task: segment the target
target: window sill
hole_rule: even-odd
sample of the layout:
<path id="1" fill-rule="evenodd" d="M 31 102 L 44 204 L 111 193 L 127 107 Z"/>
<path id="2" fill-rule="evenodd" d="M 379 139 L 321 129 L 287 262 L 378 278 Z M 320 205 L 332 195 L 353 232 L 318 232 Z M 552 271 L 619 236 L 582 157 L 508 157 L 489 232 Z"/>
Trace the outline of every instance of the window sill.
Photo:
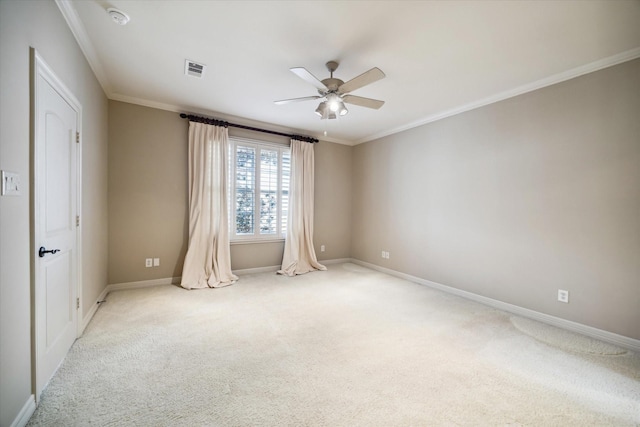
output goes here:
<path id="1" fill-rule="evenodd" d="M 231 240 L 230 243 L 231 246 L 237 245 L 252 244 L 273 243 L 282 243 L 286 240 L 283 238 L 274 238 L 270 239 L 258 239 L 236 240 Z"/>

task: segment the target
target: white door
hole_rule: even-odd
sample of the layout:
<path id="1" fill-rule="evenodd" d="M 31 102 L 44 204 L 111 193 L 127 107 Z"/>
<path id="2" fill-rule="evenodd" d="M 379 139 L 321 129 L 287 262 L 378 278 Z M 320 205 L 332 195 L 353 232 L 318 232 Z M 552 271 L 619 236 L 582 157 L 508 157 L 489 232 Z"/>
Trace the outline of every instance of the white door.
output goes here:
<path id="1" fill-rule="evenodd" d="M 76 338 L 78 309 L 77 296 L 77 220 L 78 188 L 77 184 L 78 168 L 78 109 L 58 86 L 60 84 L 43 62 L 38 64 L 35 82 L 34 190 L 34 229 L 35 307 L 36 399 L 40 394 L 59 366 Z"/>

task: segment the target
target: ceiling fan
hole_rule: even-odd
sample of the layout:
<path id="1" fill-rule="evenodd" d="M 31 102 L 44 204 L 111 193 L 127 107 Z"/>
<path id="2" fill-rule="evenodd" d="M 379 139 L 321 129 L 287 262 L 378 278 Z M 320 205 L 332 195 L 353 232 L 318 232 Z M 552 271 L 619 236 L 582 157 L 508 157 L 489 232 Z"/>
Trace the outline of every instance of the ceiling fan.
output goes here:
<path id="1" fill-rule="evenodd" d="M 275 101 L 275 104 L 280 105 L 295 102 L 320 99 L 324 99 L 319 105 L 315 112 L 322 119 L 336 119 L 337 117 L 346 115 L 348 111 L 344 104 L 346 103 L 374 109 L 379 109 L 384 103 L 384 101 L 356 96 L 348 94 L 351 92 L 381 79 L 386 76 L 379 68 L 375 67 L 352 79 L 345 83 L 345 82 L 332 76 L 339 65 L 337 61 L 328 61 L 326 66 L 330 73 L 330 77 L 321 81 L 303 67 L 296 67 L 289 69 L 295 74 L 318 89 L 319 95 Z"/>

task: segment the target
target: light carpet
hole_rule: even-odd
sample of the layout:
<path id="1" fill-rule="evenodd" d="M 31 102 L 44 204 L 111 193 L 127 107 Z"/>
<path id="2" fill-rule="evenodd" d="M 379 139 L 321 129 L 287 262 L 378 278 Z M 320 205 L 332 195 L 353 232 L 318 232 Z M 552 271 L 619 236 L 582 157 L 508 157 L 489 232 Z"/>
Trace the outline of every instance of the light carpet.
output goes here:
<path id="1" fill-rule="evenodd" d="M 546 344 L 557 347 L 570 352 L 588 353 L 606 355 L 620 355 L 625 354 L 628 350 L 585 336 L 581 335 L 550 325 L 545 324 L 537 321 L 521 317 L 513 316 L 510 320 L 517 329 L 524 333 L 529 335 Z"/>
<path id="2" fill-rule="evenodd" d="M 514 327 L 508 313 L 349 263 L 330 266 L 329 270 L 291 278 L 268 273 L 243 276 L 233 287 L 189 291 L 173 286 L 111 292 L 46 389 L 29 426 L 412 426 L 547 425 L 570 426 L 600 425 L 635 426 L 640 424 L 640 354 L 629 351 L 615 356 L 569 351 L 540 341 Z"/>

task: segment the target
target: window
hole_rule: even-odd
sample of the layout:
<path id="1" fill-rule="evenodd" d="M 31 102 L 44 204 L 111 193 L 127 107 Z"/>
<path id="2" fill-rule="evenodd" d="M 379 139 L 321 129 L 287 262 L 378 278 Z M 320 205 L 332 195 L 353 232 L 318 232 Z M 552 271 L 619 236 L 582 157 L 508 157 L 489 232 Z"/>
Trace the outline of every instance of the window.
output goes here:
<path id="1" fill-rule="evenodd" d="M 282 239 L 286 235 L 289 189 L 290 163 L 290 147 L 257 141 L 234 138 L 230 138 L 229 162 L 230 212 L 230 239 L 236 241 L 244 240 L 273 239 Z"/>

